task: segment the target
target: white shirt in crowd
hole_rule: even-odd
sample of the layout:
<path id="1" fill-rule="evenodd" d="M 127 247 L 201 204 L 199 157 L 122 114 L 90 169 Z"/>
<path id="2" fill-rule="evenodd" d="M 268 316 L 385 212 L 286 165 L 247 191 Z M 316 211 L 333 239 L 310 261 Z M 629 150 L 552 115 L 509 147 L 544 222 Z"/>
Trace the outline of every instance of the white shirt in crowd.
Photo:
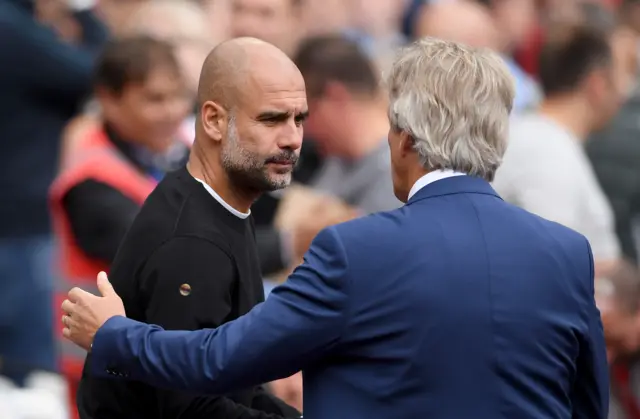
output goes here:
<path id="1" fill-rule="evenodd" d="M 501 167 L 497 171 L 493 185 L 497 192 L 507 201 L 542 217 L 562 224 L 586 236 L 590 243 L 596 260 L 612 260 L 620 257 L 620 246 L 615 232 L 614 217 L 610 205 L 599 184 L 581 141 L 568 131 L 553 121 L 539 114 L 532 114 L 515 117 L 511 123 L 510 142 Z"/>

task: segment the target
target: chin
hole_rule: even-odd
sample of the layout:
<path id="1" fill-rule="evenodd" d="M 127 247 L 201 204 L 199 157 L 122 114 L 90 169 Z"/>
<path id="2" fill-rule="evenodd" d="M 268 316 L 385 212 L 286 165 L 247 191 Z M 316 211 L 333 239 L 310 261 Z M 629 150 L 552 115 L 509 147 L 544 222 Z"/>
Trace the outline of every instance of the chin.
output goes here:
<path id="1" fill-rule="evenodd" d="M 272 176 L 268 179 L 267 178 L 268 190 L 266 191 L 273 191 L 283 189 L 287 187 L 291 184 L 292 178 L 291 173 L 286 175 Z"/>

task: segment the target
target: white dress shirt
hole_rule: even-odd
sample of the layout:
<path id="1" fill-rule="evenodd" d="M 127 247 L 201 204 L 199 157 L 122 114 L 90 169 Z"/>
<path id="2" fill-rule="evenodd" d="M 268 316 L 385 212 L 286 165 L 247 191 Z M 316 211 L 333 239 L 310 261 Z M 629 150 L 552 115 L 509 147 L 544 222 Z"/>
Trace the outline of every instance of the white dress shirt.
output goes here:
<path id="1" fill-rule="evenodd" d="M 462 176 L 467 174 L 451 170 L 436 170 L 426 174 L 416 181 L 409 193 L 408 200 L 420 190 L 429 184 L 443 179 L 458 176 Z"/>

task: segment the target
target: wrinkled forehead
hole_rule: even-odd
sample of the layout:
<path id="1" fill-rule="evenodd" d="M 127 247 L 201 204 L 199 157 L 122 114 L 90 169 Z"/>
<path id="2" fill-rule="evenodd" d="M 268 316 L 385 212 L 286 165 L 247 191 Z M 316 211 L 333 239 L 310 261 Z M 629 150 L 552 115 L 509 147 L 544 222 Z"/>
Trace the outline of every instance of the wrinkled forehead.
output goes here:
<path id="1" fill-rule="evenodd" d="M 253 66 L 248 72 L 240 90 L 241 96 L 240 105 L 244 112 L 251 116 L 267 111 L 275 111 L 295 114 L 307 112 L 307 104 L 304 80 L 295 66 L 262 65 L 264 66 Z"/>

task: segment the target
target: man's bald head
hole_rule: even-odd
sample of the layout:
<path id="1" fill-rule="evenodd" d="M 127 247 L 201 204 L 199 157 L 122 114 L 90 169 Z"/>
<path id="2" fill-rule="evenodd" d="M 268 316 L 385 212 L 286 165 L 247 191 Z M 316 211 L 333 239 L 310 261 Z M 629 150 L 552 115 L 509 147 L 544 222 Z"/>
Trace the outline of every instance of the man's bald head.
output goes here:
<path id="1" fill-rule="evenodd" d="M 302 77 L 296 66 L 284 52 L 273 45 L 255 38 L 245 37 L 230 40 L 220 44 L 210 52 L 203 65 L 198 88 L 198 102 L 200 107 L 205 101 L 213 101 L 228 109 L 237 105 L 239 100 L 241 100 L 251 93 L 251 89 L 261 88 L 255 85 L 256 78 L 263 74 L 266 78 L 273 77 Z"/>
<path id="2" fill-rule="evenodd" d="M 498 49 L 499 45 L 499 35 L 493 19 L 486 7 L 475 2 L 466 1 L 440 2 L 423 6 L 420 12 L 414 31 L 417 37 L 424 37 L 428 36 L 461 43 L 474 47 Z"/>
<path id="3" fill-rule="evenodd" d="M 194 146 L 190 161 L 207 161 L 210 168 L 234 184 L 233 188 L 242 191 L 246 196 L 255 198 L 257 193 L 283 188 L 289 184 L 302 142 L 302 124 L 307 114 L 307 104 L 303 77 L 293 62 L 280 50 L 272 45 L 254 38 L 237 38 L 221 44 L 212 51 L 205 60 L 199 81 L 198 96 L 199 108 Z"/>

